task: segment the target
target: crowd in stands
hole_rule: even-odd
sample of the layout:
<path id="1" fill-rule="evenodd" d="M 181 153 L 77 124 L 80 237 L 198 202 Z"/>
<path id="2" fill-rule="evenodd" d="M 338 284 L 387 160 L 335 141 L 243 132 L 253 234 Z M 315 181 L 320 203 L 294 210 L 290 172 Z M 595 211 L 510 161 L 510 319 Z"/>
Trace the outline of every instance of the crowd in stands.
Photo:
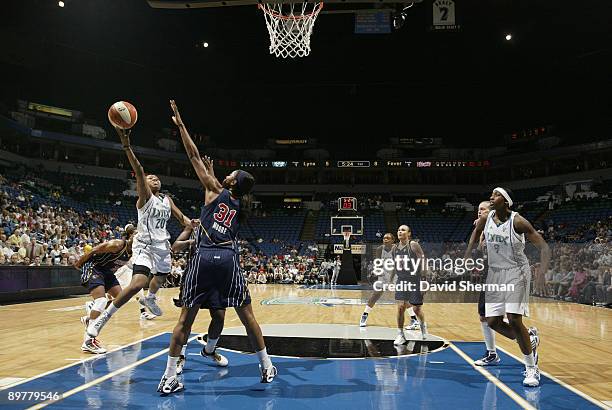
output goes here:
<path id="1" fill-rule="evenodd" d="M 255 249 L 250 244 L 245 241 L 240 241 L 240 247 L 241 251 L 240 266 L 249 283 L 307 284 L 307 285 L 320 283 L 318 268 L 316 261 L 316 252 L 308 252 L 308 254 L 300 254 L 299 250 L 295 247 L 287 244 L 282 246 L 282 250 L 279 254 L 271 255 L 267 255 L 262 252 Z"/>
<path id="2" fill-rule="evenodd" d="M 0 203 L 2 211 L 0 215 L 0 263 L 37 266 L 44 265 L 48 266 L 59 265 L 65 266 L 72 265 L 76 259 L 96 245 L 106 240 L 121 237 L 123 228 L 118 225 L 116 219 L 100 212 L 90 211 L 80 213 L 66 207 L 41 204 L 37 204 L 32 201 L 33 195 L 24 187 L 33 182 L 31 179 L 23 183 L 10 183 L 0 175 Z"/>
<path id="3" fill-rule="evenodd" d="M 0 265 L 59 266 L 70 266 L 83 254 L 104 241 L 122 237 L 123 225 L 115 215 L 91 209 L 78 211 L 63 203 L 64 198 L 75 199 L 93 188 L 74 176 L 63 176 L 59 185 L 40 178 L 30 171 L 26 171 L 18 178 L 8 179 L 0 174 Z M 605 219 L 572 225 L 572 221 L 540 219 L 537 228 L 551 246 L 553 255 L 548 272 L 540 272 L 535 267 L 532 283 L 533 295 L 583 303 L 609 305 L 612 301 L 612 215 Z M 319 272 L 316 246 L 284 242 L 278 239 L 252 239 L 241 243 L 241 266 L 249 283 L 315 284 L 328 282 L 327 272 Z M 466 243 L 450 243 L 437 248 L 424 248 L 428 255 L 449 259 L 462 258 Z M 458 277 L 456 273 L 444 269 L 430 272 L 428 280 L 438 282 L 468 278 L 473 281 L 481 280 L 484 272 L 472 271 Z M 168 285 L 177 286 L 186 267 L 186 258 L 180 255 L 175 258 Z M 358 197 L 359 208 L 375 210 L 382 209 L 383 198 L 375 196 Z M 573 200 L 575 207 L 586 206 L 602 199 L 577 199 Z M 263 242 L 273 244 L 274 252 L 258 250 L 257 244 Z M 334 199 L 326 203 L 332 209 L 338 206 Z M 530 260 L 537 262 L 537 258 L 530 254 Z"/>

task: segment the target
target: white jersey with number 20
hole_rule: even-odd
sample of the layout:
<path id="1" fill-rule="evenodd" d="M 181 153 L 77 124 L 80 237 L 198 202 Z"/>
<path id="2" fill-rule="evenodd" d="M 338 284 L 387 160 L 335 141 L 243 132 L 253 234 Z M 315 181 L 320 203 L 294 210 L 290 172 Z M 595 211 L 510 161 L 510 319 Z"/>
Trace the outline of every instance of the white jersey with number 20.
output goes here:
<path id="1" fill-rule="evenodd" d="M 166 196 L 162 195 L 158 196 L 152 195 L 142 208 L 138 209 L 138 222 L 136 240 L 145 244 L 158 244 L 168 242 L 170 235 L 166 226 L 171 214 L 171 208 L 169 200 Z"/>

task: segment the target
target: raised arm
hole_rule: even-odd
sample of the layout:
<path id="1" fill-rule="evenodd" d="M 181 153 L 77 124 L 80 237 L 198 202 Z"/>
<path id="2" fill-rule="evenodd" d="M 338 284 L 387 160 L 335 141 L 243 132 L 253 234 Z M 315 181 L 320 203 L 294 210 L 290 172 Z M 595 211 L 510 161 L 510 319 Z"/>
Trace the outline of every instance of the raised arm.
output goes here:
<path id="1" fill-rule="evenodd" d="M 514 228 L 517 233 L 524 233 L 529 241 L 535 245 L 540 251 L 540 267 L 539 265 L 540 272 L 547 272 L 551 255 L 551 252 L 549 247 L 542 236 L 534 229 L 530 222 L 518 214 L 514 219 Z"/>
<path id="2" fill-rule="evenodd" d="M 215 177 L 210 175 L 203 161 L 195 144 L 191 138 L 183 122 L 175 102 L 174 100 L 170 100 L 170 104 L 173 112 L 172 120 L 179 129 L 182 141 L 191 163 L 200 181 L 206 190 L 211 191 L 219 194 L 221 191 L 218 187 L 218 182 Z"/>
<path id="3" fill-rule="evenodd" d="M 479 242 L 482 232 L 483 234 L 484 229 L 487 219 L 487 215 L 482 215 L 476 222 L 475 227 L 471 234 L 469 242 L 464 255 L 464 258 L 469 258 L 474 247 Z"/>
<path id="4" fill-rule="evenodd" d="M 218 180 L 215 175 L 214 171 L 213 162 L 211 158 L 207 156 L 205 156 L 202 160 L 209 174 L 214 180 L 216 184 L 218 189 L 220 190 L 223 188 L 221 183 Z"/>
<path id="5" fill-rule="evenodd" d="M 138 195 L 137 208 L 142 208 L 150 198 L 152 194 L 151 190 L 146 180 L 146 176 L 142 166 L 136 157 L 131 147 L 129 136 L 131 132 L 117 127 L 114 127 L 120 138 L 125 153 L 135 174 L 137 185 L 137 191 Z"/>
<path id="6" fill-rule="evenodd" d="M 124 239 L 116 239 L 110 241 L 104 242 L 100 244 L 95 247 L 88 253 L 83 255 L 75 262 L 74 266 L 79 269 L 93 256 L 97 254 L 119 252 L 123 248 L 124 244 Z"/>

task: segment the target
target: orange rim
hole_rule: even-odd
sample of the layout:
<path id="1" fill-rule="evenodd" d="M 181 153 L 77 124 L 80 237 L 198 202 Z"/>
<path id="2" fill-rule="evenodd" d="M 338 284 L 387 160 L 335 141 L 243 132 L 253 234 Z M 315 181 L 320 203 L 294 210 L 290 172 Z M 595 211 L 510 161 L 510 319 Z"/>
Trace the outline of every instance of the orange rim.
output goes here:
<path id="1" fill-rule="evenodd" d="M 271 10 L 260 3 L 256 6 L 261 9 L 267 14 L 275 18 L 286 20 L 303 20 L 309 18 L 314 14 L 318 14 L 323 7 L 323 1 L 317 5 L 313 11 L 307 14 L 302 15 L 298 16 L 286 16 L 279 13 Z M 267 5 L 266 3 L 263 4 Z"/>

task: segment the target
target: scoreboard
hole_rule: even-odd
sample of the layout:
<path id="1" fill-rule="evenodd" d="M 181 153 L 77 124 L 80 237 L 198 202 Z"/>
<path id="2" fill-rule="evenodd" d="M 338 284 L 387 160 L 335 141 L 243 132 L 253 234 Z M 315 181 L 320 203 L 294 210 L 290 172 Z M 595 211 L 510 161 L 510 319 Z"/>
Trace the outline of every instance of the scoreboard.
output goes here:
<path id="1" fill-rule="evenodd" d="M 322 169 L 339 168 L 383 169 L 404 168 L 487 168 L 491 166 L 490 160 L 477 160 L 472 161 L 464 160 L 415 159 L 403 160 L 378 160 L 344 160 L 334 161 L 328 160 L 318 161 L 314 160 L 298 161 L 247 161 L 225 160 L 215 160 L 215 165 L 230 167 L 238 166 L 248 168 L 318 168 Z"/>
<path id="2" fill-rule="evenodd" d="M 356 211 L 357 209 L 357 201 L 355 197 L 341 197 L 339 198 L 338 199 L 338 211 Z"/>

